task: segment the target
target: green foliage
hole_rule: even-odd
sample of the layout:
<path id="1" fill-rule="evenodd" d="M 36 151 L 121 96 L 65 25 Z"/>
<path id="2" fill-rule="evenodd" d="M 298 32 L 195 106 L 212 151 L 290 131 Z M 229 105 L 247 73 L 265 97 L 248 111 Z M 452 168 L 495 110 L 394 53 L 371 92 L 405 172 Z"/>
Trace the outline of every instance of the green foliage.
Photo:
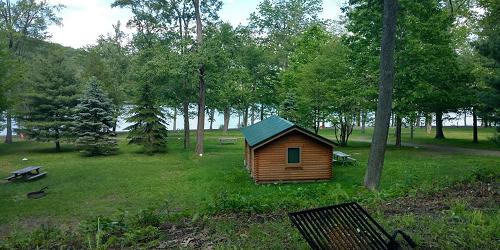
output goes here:
<path id="1" fill-rule="evenodd" d="M 117 141 L 112 130 L 115 120 L 113 117 L 113 105 L 107 95 L 102 89 L 97 79 L 91 77 L 86 91 L 75 109 L 74 128 L 77 138 L 76 143 L 81 152 L 89 156 L 114 154 L 118 149 Z"/>
<path id="2" fill-rule="evenodd" d="M 484 112 L 483 117 L 498 122 L 500 121 L 500 29 L 498 23 L 500 19 L 500 5 L 498 1 L 490 0 L 479 0 L 479 5 L 485 12 L 484 17 L 479 22 L 481 29 L 479 33 L 479 38 L 475 45 L 480 54 L 486 58 L 482 63 L 484 67 L 488 69 L 488 72 L 484 76 L 487 85 L 485 91 L 482 92 L 481 98 L 484 104 L 483 111 Z"/>
<path id="3" fill-rule="evenodd" d="M 99 37 L 97 41 L 97 45 L 86 48 L 80 57 L 82 58 L 84 71 L 82 77 L 95 77 L 104 85 L 102 86 L 107 93 L 113 104 L 113 115 L 115 119 L 122 113 L 124 103 L 132 93 L 129 79 L 130 61 L 131 57 L 128 49 L 124 44 L 126 37 L 125 33 L 121 29 L 121 23 L 119 22 L 115 25 L 113 25 L 114 33 Z"/>
<path id="4" fill-rule="evenodd" d="M 4 238 L 0 243 L 0 249 L 59 249 L 72 247 L 77 248 L 82 247 L 82 236 L 76 233 L 68 230 L 63 230 L 53 225 L 45 225 L 28 233 L 24 232 L 15 232 Z"/>
<path id="5" fill-rule="evenodd" d="M 258 4 L 257 11 L 250 15 L 250 26 L 257 34 L 261 36 L 264 43 L 271 47 L 274 54 L 275 59 L 280 67 L 285 68 L 288 66 L 289 55 L 293 47 L 293 38 L 305 30 L 311 25 L 320 21 L 319 14 L 322 10 L 322 4 L 320 0 L 305 0 L 307 1 L 297 0 L 282 1 L 272 0 L 265 0 Z"/>
<path id="6" fill-rule="evenodd" d="M 20 119 L 20 125 L 30 138 L 41 141 L 52 141 L 56 143 L 56 150 L 59 150 L 59 144 L 61 140 L 72 138 L 74 134 L 71 129 L 73 122 L 73 110 L 78 102 L 78 98 L 77 94 L 79 88 L 74 67 L 67 57 L 58 49 L 53 51 L 49 51 L 45 58 L 40 58 L 34 63 L 38 69 L 32 76 L 33 89 L 23 95 L 24 102 L 22 108 Z"/>
<path id="7" fill-rule="evenodd" d="M 167 130 L 165 126 L 166 122 L 161 108 L 157 105 L 152 87 L 149 83 L 143 83 L 140 90 L 140 95 L 130 112 L 132 115 L 126 120 L 129 122 L 134 124 L 125 129 L 129 131 L 128 138 L 130 144 L 134 144 L 143 145 L 145 154 L 152 154 L 166 151 L 167 134 Z"/>

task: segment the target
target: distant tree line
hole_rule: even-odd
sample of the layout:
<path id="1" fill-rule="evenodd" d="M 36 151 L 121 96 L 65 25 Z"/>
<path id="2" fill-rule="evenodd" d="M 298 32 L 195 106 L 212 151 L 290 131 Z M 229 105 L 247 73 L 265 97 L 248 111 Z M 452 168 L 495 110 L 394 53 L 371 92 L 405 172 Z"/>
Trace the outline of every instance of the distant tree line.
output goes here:
<path id="1" fill-rule="evenodd" d="M 12 119 L 29 138 L 58 142 L 62 140 L 76 141 L 83 151 L 92 154 L 108 154 L 116 151 L 114 147 L 99 149 L 90 145 L 113 142 L 119 116 L 126 116 L 131 121 L 129 141 L 143 145 L 147 153 L 166 151 L 166 124 L 169 119 L 176 130 L 178 114 L 183 116 L 184 148 L 191 148 L 189 118 L 198 117 L 195 152 L 203 154 L 203 130 L 206 115 L 211 127 L 217 112 L 223 114 L 223 131 L 227 132 L 231 116 L 237 114 L 241 119 L 238 125 L 247 126 L 276 113 L 316 132 L 327 123 L 332 124 L 338 143 L 346 145 L 355 126 L 365 127 L 373 117 L 377 104 L 383 7 L 380 0 L 351 0 L 344 3 L 342 21 L 320 19 L 322 0 L 263 0 L 249 18 L 248 25 L 233 26 L 220 20 L 218 13 L 223 4 L 218 0 L 129 1 L 115 0 L 111 7 L 129 9 L 133 15 L 126 25 L 137 31 L 128 38 L 119 22 L 114 27 L 114 32 L 100 37 L 96 44 L 77 50 L 42 42 L 47 36 L 47 26 L 61 22 L 57 14 L 63 6 L 55 6 L 43 1 L 21 0 L 15 2 L 0 0 L 0 82 L 2 89 L 0 104 L 4 124 L 8 131 L 6 142 L 11 143 Z M 395 74 L 392 109 L 396 130 L 396 144 L 401 146 L 401 129 L 405 124 L 411 127 L 419 126 L 423 117 L 429 125 L 435 116 L 436 138 L 443 138 L 443 115 L 449 112 L 465 112 L 473 117 L 474 132 L 473 139 L 477 143 L 477 119 L 488 125 L 498 125 L 500 116 L 498 54 L 498 2 L 491 0 L 463 1 L 400 0 L 395 45 Z M 12 22 L 12 14 L 33 13 L 33 21 L 23 26 Z M 84 122 L 96 125 L 94 131 L 81 131 L 82 127 L 74 124 Z M 102 112 L 91 115 L 88 105 L 96 105 Z M 477 9 L 485 10 L 481 15 Z"/>

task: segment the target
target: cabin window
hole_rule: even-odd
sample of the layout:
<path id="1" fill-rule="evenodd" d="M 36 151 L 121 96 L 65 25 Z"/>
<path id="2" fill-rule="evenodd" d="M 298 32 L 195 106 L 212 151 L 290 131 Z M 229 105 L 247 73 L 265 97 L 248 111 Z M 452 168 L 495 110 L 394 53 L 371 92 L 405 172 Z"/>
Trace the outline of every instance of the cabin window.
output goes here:
<path id="1" fill-rule="evenodd" d="M 288 164 L 299 164 L 301 160 L 300 157 L 300 148 L 296 147 L 294 148 L 288 148 L 287 155 L 287 160 Z"/>

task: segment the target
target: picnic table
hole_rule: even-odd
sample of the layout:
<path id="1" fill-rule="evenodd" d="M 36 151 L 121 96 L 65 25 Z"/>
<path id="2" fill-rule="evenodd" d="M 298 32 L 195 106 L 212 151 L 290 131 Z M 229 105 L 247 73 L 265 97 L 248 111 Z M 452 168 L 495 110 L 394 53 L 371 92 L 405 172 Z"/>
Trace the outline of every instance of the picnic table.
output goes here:
<path id="1" fill-rule="evenodd" d="M 219 142 L 221 145 L 226 144 L 235 144 L 237 140 L 237 138 L 223 137 L 221 138 L 219 138 Z"/>
<path id="2" fill-rule="evenodd" d="M 334 162 L 339 162 L 343 164 L 351 162 L 355 162 L 356 161 L 355 159 L 351 157 L 351 155 L 345 153 L 340 151 L 334 151 L 333 155 L 334 159 Z"/>
<path id="3" fill-rule="evenodd" d="M 26 178 L 27 180 L 31 180 L 39 178 L 46 175 L 48 173 L 44 172 L 40 173 L 40 166 L 31 166 L 21 169 L 11 172 L 13 174 L 5 179 L 9 181 L 22 177 L 22 178 Z"/>

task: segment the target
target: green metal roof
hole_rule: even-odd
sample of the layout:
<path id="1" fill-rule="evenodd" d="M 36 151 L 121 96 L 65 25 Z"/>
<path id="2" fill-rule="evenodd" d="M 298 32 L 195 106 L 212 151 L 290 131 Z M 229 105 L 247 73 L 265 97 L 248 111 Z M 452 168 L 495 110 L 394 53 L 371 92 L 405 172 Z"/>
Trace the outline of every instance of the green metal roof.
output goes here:
<path id="1" fill-rule="evenodd" d="M 272 116 L 259 122 L 253 125 L 243 128 L 242 127 L 242 131 L 246 140 L 250 147 L 252 147 L 284 131 L 289 129 L 295 125 L 293 123 L 282 118 L 277 116 Z"/>

